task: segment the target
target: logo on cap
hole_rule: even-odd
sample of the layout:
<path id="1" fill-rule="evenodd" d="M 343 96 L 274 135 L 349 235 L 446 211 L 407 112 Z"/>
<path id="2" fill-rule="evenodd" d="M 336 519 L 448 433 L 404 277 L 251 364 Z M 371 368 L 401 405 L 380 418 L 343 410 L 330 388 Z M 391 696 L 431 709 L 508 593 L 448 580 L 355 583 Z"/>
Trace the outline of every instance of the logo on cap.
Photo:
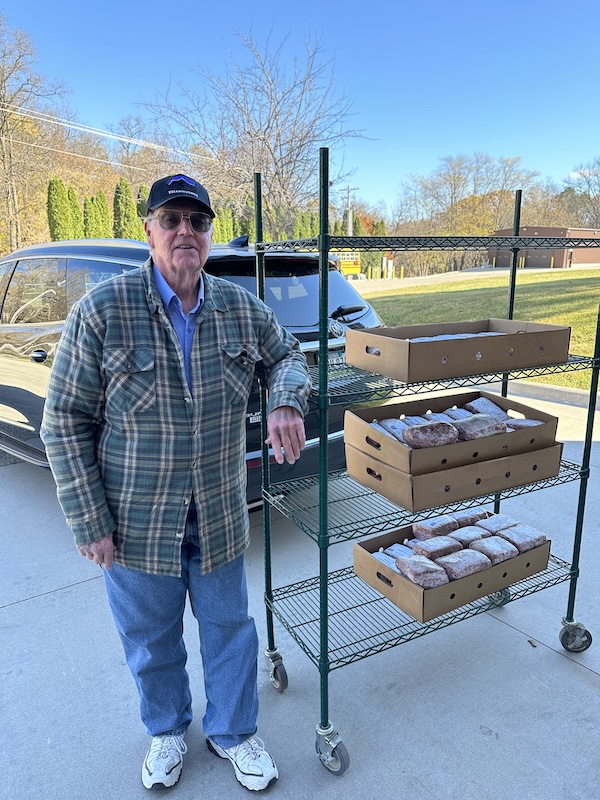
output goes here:
<path id="1" fill-rule="evenodd" d="M 178 175 L 174 176 L 167 181 L 167 185 L 171 185 L 172 183 L 179 182 L 185 182 L 190 186 L 195 187 L 195 181 L 191 180 L 191 179 L 184 175 Z"/>

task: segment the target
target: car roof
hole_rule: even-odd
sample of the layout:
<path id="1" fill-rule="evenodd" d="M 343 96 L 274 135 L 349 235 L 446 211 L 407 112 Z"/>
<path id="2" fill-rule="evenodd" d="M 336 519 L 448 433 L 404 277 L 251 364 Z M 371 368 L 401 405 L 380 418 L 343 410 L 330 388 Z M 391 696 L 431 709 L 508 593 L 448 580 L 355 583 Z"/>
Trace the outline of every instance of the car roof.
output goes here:
<path id="1" fill-rule="evenodd" d="M 51 242 L 24 247 L 0 258 L 0 262 L 44 256 L 55 256 L 93 258 L 101 258 L 139 262 L 145 261 L 149 255 L 148 244 L 133 240 L 111 238 L 97 239 L 82 239 Z M 209 256 L 209 261 L 255 258 L 255 246 L 249 243 L 247 236 L 241 236 L 226 243 L 217 243 L 212 246 Z M 270 251 L 264 254 L 266 258 L 301 259 L 318 260 L 318 253 L 308 251 L 300 252 L 286 251 Z"/>
<path id="2" fill-rule="evenodd" d="M 110 239 L 83 239 L 64 241 L 56 241 L 24 247 L 3 257 L 0 261 L 13 260 L 27 257 L 52 256 L 62 255 L 74 257 L 79 256 L 88 256 L 118 258 L 122 258 L 130 260 L 143 261 L 148 257 L 148 245 L 138 241 L 122 239 Z"/>

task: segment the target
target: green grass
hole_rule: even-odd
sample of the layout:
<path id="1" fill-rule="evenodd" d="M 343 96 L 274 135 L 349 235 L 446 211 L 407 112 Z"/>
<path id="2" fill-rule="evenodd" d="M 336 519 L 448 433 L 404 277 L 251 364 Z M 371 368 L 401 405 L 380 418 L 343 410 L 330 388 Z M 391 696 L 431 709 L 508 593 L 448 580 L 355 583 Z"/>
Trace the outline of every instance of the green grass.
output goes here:
<path id="1" fill-rule="evenodd" d="M 506 318 L 507 314 L 509 291 L 508 276 L 492 276 L 420 285 L 407 285 L 400 289 L 369 294 L 368 299 L 388 326 L 481 319 L 492 317 Z M 593 354 L 600 297 L 600 270 L 541 273 L 517 273 L 513 319 L 571 326 L 570 353 L 589 356 Z M 588 390 L 591 373 L 587 370 L 542 377 L 536 381 Z"/>

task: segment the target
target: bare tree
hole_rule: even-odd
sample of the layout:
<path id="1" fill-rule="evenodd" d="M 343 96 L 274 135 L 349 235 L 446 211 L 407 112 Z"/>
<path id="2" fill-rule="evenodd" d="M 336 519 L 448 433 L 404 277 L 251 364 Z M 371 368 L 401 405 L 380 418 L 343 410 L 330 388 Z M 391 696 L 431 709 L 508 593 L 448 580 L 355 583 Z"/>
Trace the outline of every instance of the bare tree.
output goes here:
<path id="1" fill-rule="evenodd" d="M 582 221 L 586 227 L 595 228 L 600 228 L 600 157 L 588 163 L 578 166 L 573 175 L 564 183 L 574 190 L 581 205 Z"/>
<path id="2" fill-rule="evenodd" d="M 19 247 L 21 243 L 20 213 L 22 193 L 26 187 L 31 160 L 31 150 L 26 145 L 35 138 L 38 123 L 28 118 L 25 112 L 39 107 L 42 101 L 59 96 L 64 90 L 60 85 L 51 83 L 33 71 L 35 53 L 29 37 L 21 30 L 9 30 L 4 19 L 0 15 L 0 179 L 2 186 L 0 198 L 7 227 L 7 244 L 11 250 Z"/>
<path id="3" fill-rule="evenodd" d="M 334 61 L 323 59 L 323 51 L 319 41 L 306 41 L 303 61 L 292 59 L 288 36 L 277 45 L 268 37 L 263 50 L 258 46 L 251 34 L 239 34 L 250 64 L 242 64 L 230 54 L 223 76 L 198 71 L 206 86 L 203 95 L 179 83 L 173 84 L 149 106 L 173 146 L 189 153 L 189 159 L 209 183 L 218 201 L 233 206 L 238 214 L 243 214 L 252 195 L 254 171 L 262 173 L 265 220 L 273 235 L 283 230 L 291 230 L 295 209 L 305 206 L 316 197 L 318 182 L 317 153 L 319 147 L 340 148 L 348 137 L 360 137 L 361 131 L 349 129 L 350 100 L 334 90 Z M 341 168 L 331 181 L 343 180 Z"/>
<path id="4" fill-rule="evenodd" d="M 514 204 L 514 193 L 516 189 L 527 189 L 535 184 L 537 173 L 521 168 L 519 158 L 503 158 L 495 159 L 483 152 L 470 155 L 446 156 L 441 159 L 438 168 L 428 176 L 411 175 L 410 180 L 402 187 L 396 210 L 396 220 L 399 225 L 405 227 L 411 223 L 421 231 L 421 235 L 489 235 L 499 228 L 508 226 L 512 220 Z M 447 269 L 462 269 L 481 260 L 477 254 L 462 251 L 447 254 Z"/>

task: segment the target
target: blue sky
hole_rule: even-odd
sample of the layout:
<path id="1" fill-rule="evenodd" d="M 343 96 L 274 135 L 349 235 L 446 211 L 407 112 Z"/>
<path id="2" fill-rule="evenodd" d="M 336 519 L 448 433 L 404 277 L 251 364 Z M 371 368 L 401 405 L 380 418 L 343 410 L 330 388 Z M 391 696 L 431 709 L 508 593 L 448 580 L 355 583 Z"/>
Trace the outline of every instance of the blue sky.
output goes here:
<path id="1" fill-rule="evenodd" d="M 390 211 L 402 183 L 412 174 L 431 174 L 443 156 L 483 152 L 495 157 L 521 157 L 523 166 L 559 183 L 577 166 L 600 157 L 600 62 L 597 39 L 600 5 L 596 0 L 575 0 L 569 4 L 555 0 L 508 0 L 490 5 L 472 0 L 402 0 L 365 3 L 305 0 L 301 3 L 277 3 L 258 0 L 206 4 L 160 0 L 103 0 L 102 4 L 68 0 L 36 4 L 35 14 L 29 1 L 5 0 L 0 7 L 9 27 L 27 31 L 38 54 L 37 71 L 64 84 L 71 90 L 68 101 L 81 123 L 105 129 L 125 116 L 144 113 L 139 104 L 167 85 L 170 77 L 200 89 L 195 67 L 222 72 L 228 51 L 240 52 L 236 31 L 252 32 L 259 43 L 272 27 L 276 40 L 289 33 L 290 58 L 302 56 L 305 34 L 320 37 L 327 57 L 335 58 L 336 85 L 352 99 L 353 127 L 364 129 L 366 139 L 347 143 L 344 165 L 356 171 L 350 181 L 356 198 L 371 204 L 385 203 Z"/>

